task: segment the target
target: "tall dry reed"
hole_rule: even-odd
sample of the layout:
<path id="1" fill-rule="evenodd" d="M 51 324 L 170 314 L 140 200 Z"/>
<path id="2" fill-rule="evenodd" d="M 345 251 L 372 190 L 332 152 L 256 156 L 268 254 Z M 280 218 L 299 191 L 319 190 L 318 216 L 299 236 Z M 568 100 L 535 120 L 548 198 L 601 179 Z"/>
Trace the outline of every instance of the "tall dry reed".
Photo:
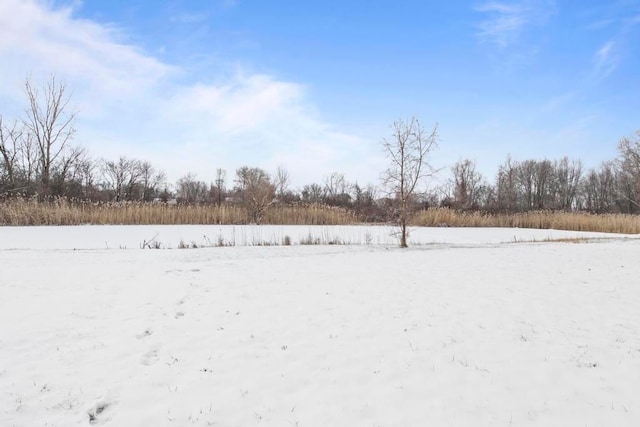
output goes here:
<path id="1" fill-rule="evenodd" d="M 170 205 L 159 203 L 122 202 L 118 203 L 96 203 L 59 199 L 49 202 L 41 202 L 29 199 L 9 199 L 0 202 L 0 225 L 75 225 L 86 224 L 109 225 L 113 224 L 134 225 L 157 224 L 161 225 L 182 224 L 248 224 L 248 215 L 244 208 L 234 205 L 211 206 L 207 205 Z M 488 227 L 510 227 L 635 234 L 640 233 L 640 216 L 617 214 L 606 214 L 598 215 L 586 213 L 541 211 L 509 214 L 490 214 L 478 212 L 460 212 L 446 208 L 434 208 L 419 213 L 412 223 L 417 226 Z M 344 209 L 319 205 L 301 206 L 272 206 L 265 212 L 264 223 L 278 225 L 343 225 L 360 223 L 356 215 Z"/>
<path id="2" fill-rule="evenodd" d="M 582 212 L 565 212 L 537 211 L 507 214 L 491 214 L 479 212 L 460 212 L 446 208 L 435 208 L 420 212 L 415 218 L 414 224 L 418 226 L 484 227 L 510 227 L 544 229 L 552 229 L 576 231 L 585 231 L 634 234 L 640 233 L 640 216 L 621 214 L 593 214 Z"/>
<path id="3" fill-rule="evenodd" d="M 230 205 L 213 206 L 207 205 L 170 205 L 159 203 L 122 202 L 118 203 L 95 203 L 58 199 L 48 202 L 26 199 L 10 199 L 0 202 L 0 225 L 72 225 L 89 224 L 104 225 L 111 224 L 134 225 L 158 224 L 162 225 L 179 224 L 247 224 L 248 218 L 246 210 L 240 206 Z M 343 209 L 312 205 L 313 206 L 273 206 L 266 211 L 264 223 L 283 225 L 341 225 L 357 223 L 355 215 Z"/>

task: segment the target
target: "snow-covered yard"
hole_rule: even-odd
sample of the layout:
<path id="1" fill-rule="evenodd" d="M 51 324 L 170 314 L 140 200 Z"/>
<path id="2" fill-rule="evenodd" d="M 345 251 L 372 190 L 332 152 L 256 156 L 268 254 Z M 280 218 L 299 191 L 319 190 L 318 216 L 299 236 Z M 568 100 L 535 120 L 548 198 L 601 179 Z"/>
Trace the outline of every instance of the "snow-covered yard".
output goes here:
<path id="1" fill-rule="evenodd" d="M 574 242 L 539 242 L 552 238 L 601 237 L 592 233 L 507 229 L 415 229 L 409 243 L 420 243 L 405 251 L 395 247 L 386 227 L 117 227 L 64 227 L 0 228 L 0 426 L 251 426 L 639 426 L 640 414 L 640 240 L 621 236 Z M 221 239 L 237 246 L 176 249 L 181 241 L 206 246 Z M 312 240 L 360 243 L 356 245 L 298 245 L 311 236 Z M 140 244 L 153 238 L 166 250 L 140 250 Z M 266 243 L 280 243 L 288 235 L 293 246 L 250 246 Z"/>

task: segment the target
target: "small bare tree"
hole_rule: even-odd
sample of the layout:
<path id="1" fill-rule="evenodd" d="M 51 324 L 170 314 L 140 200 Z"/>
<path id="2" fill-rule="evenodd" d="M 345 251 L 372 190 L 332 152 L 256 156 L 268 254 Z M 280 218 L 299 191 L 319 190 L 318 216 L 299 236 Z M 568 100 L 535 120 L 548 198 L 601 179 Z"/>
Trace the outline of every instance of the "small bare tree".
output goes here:
<path id="1" fill-rule="evenodd" d="M 179 179 L 176 184 L 176 194 L 179 201 L 184 203 L 193 204 L 205 201 L 207 194 L 207 186 L 205 182 L 197 180 L 195 174 L 189 173 L 188 174 Z"/>
<path id="2" fill-rule="evenodd" d="M 384 139 L 382 143 L 383 149 L 390 162 L 388 169 L 382 175 L 382 182 L 390 197 L 394 200 L 395 220 L 400 229 L 399 233 L 400 247 L 406 248 L 408 232 L 407 228 L 415 212 L 415 200 L 418 193 L 419 185 L 429 177 L 433 175 L 434 170 L 428 162 L 430 153 L 437 145 L 437 124 L 430 133 L 426 133 L 417 118 L 413 117 L 409 121 L 399 120 L 395 121 L 392 126 L 393 134 L 390 139 Z"/>
<path id="3" fill-rule="evenodd" d="M 276 187 L 273 183 L 271 178 L 267 172 L 260 168 L 243 166 L 236 171 L 236 181 L 243 198 L 243 203 L 246 208 L 250 218 L 250 221 L 256 224 L 260 224 L 264 216 L 265 210 L 275 202 L 276 191 Z"/>
<path id="4" fill-rule="evenodd" d="M 219 167 L 216 171 L 215 190 L 216 202 L 218 206 L 221 206 L 224 197 L 225 191 L 225 185 L 226 171 Z"/>
<path id="5" fill-rule="evenodd" d="M 474 209 L 479 206 L 483 179 L 482 175 L 476 171 L 476 165 L 475 161 L 469 159 L 465 159 L 457 162 L 451 169 L 453 175 L 454 195 L 453 204 L 455 208 L 464 209 Z"/>
<path id="6" fill-rule="evenodd" d="M 165 184 L 166 178 L 165 171 L 157 170 L 147 161 L 142 161 L 139 163 L 140 181 L 140 199 L 143 201 L 150 201 L 154 199 L 160 191 L 160 188 Z"/>
<path id="7" fill-rule="evenodd" d="M 112 193 L 115 201 L 135 200 L 135 191 L 139 186 L 142 175 L 141 162 L 135 159 L 131 159 L 121 156 L 117 162 L 104 160 L 102 163 L 102 171 L 104 182 L 103 187 Z"/>
<path id="8" fill-rule="evenodd" d="M 277 198 L 281 201 L 283 201 L 288 190 L 290 178 L 290 174 L 284 166 L 278 165 L 275 176 L 275 180 L 276 194 Z"/>
<path id="9" fill-rule="evenodd" d="M 322 203 L 324 196 L 324 192 L 322 186 L 316 183 L 312 183 L 304 186 L 301 192 L 302 201 L 309 204 L 318 204 Z"/>

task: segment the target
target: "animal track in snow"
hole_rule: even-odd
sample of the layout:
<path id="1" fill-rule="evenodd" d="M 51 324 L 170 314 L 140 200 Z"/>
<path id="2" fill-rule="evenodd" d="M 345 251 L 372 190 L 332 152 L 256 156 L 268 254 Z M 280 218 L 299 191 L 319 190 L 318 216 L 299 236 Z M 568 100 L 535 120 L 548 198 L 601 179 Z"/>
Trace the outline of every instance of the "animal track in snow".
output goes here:
<path id="1" fill-rule="evenodd" d="M 152 335 L 153 334 L 153 330 L 151 328 L 147 328 L 141 333 L 136 335 L 137 340 L 138 339 L 142 339 Z"/>
<path id="2" fill-rule="evenodd" d="M 143 355 L 142 362 L 143 365 L 148 366 L 152 365 L 158 362 L 159 358 L 158 354 L 159 352 L 157 348 L 153 348 Z"/>
<path id="3" fill-rule="evenodd" d="M 89 424 L 101 424 L 108 421 L 112 418 L 105 415 L 105 410 L 113 406 L 113 402 L 102 401 L 97 403 L 87 412 L 89 417 Z"/>

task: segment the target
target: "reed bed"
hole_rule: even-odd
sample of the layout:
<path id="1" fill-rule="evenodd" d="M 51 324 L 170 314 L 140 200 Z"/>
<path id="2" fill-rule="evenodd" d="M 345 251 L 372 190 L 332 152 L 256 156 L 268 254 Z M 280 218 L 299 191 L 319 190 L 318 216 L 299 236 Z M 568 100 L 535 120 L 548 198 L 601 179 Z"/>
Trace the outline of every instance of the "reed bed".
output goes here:
<path id="1" fill-rule="evenodd" d="M 492 214 L 480 212 L 461 212 L 445 208 L 434 208 L 419 213 L 414 219 L 414 225 L 421 226 L 481 227 L 500 227 L 504 228 L 511 227 L 541 229 L 553 229 L 573 231 L 585 231 L 630 234 L 640 234 L 640 216 L 623 214 L 592 214 L 584 212 L 569 212 L 535 211 L 519 213 L 510 213 Z"/>
<path id="2" fill-rule="evenodd" d="M 220 224 L 241 225 L 249 223 L 249 215 L 243 207 L 236 205 L 213 206 L 209 205 L 171 205 L 160 203 L 123 202 L 119 203 L 98 203 L 58 199 L 48 202 L 26 199 L 9 199 L 0 202 L 0 225 L 24 226 L 29 225 L 78 225 L 85 224 L 108 225 L 141 225 Z M 620 214 L 593 214 L 578 212 L 561 212 L 541 211 L 507 214 L 493 214 L 478 212 L 461 212 L 445 208 L 435 208 L 417 213 L 413 226 L 490 227 L 509 227 L 636 234 L 640 233 L 640 216 Z M 355 214 L 345 209 L 318 205 L 299 205 L 295 206 L 272 206 L 265 213 L 263 223 L 277 225 L 346 225 L 362 223 Z"/>
<path id="3" fill-rule="evenodd" d="M 209 205 L 171 205 L 160 203 L 143 203 L 133 202 L 111 203 L 98 203 L 71 201 L 60 199 L 49 202 L 39 202 L 35 200 L 19 199 L 12 199 L 0 202 L 0 225 L 24 226 L 29 225 L 79 225 L 84 224 L 107 225 L 129 225 L 228 224 L 247 225 L 249 216 L 244 208 L 234 205 L 213 206 Z M 280 225 L 344 225 L 356 223 L 358 219 L 348 210 L 312 205 L 310 206 L 272 206 L 265 213 L 264 223 Z"/>

